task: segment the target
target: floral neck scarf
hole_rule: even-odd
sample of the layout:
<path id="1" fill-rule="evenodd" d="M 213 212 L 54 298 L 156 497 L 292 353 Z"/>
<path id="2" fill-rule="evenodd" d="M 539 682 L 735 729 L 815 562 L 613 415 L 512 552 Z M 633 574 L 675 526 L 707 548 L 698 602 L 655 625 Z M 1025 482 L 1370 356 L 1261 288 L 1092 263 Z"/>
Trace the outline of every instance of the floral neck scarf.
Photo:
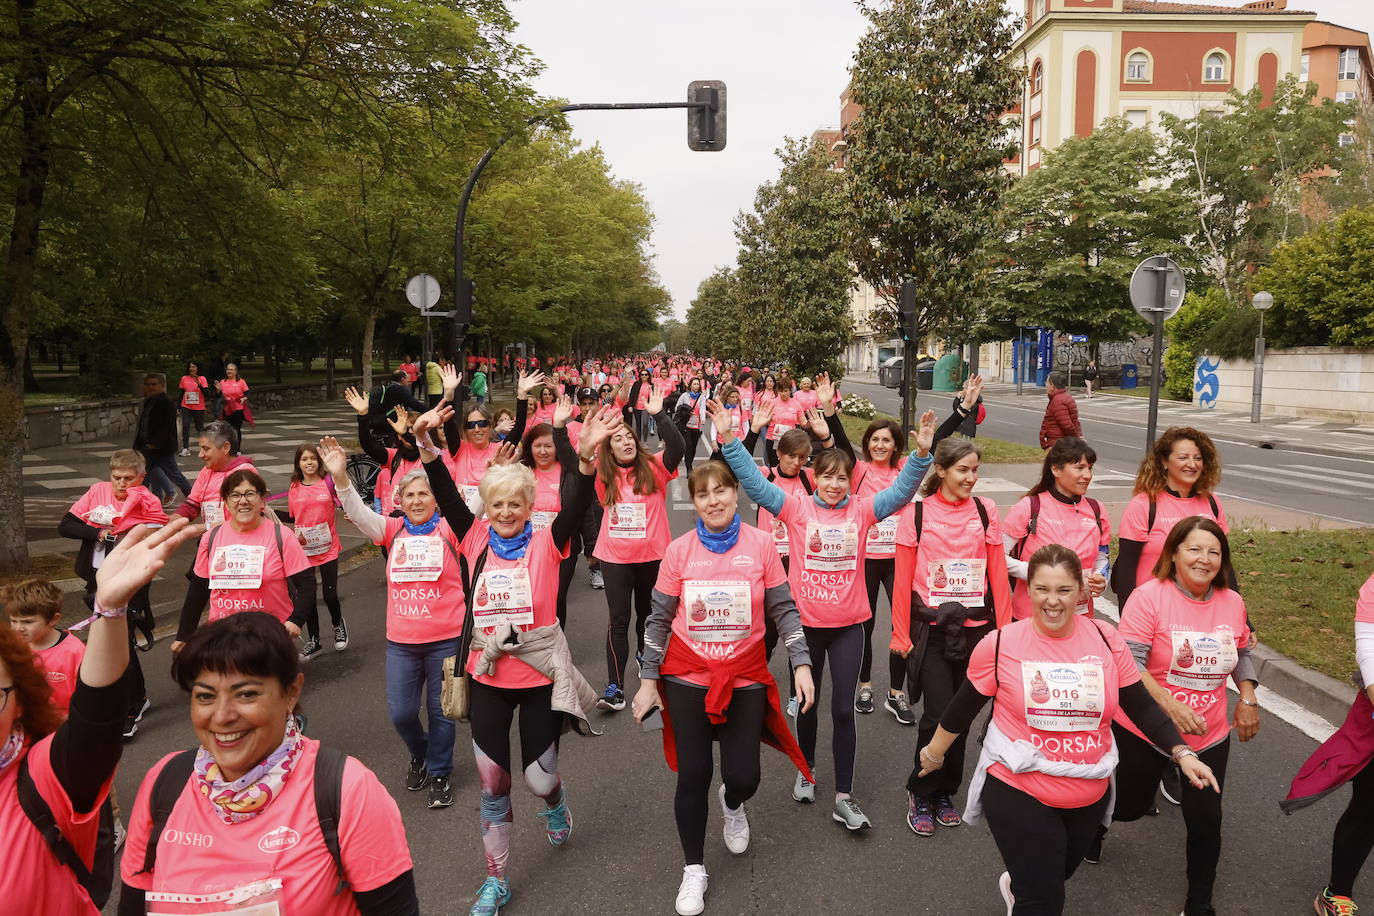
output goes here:
<path id="1" fill-rule="evenodd" d="M 16 720 L 9 736 L 0 748 L 0 772 L 5 769 L 21 756 L 25 743 L 25 735 L 22 725 Z"/>
<path id="2" fill-rule="evenodd" d="M 289 716 L 283 742 L 258 765 L 237 780 L 227 781 L 221 776 L 218 767 L 209 751 L 203 747 L 198 750 L 194 763 L 195 780 L 200 792 L 209 802 L 216 817 L 227 824 L 235 824 L 252 818 L 261 813 L 280 793 L 285 780 L 292 772 L 301 747 L 301 737 L 295 716 Z"/>

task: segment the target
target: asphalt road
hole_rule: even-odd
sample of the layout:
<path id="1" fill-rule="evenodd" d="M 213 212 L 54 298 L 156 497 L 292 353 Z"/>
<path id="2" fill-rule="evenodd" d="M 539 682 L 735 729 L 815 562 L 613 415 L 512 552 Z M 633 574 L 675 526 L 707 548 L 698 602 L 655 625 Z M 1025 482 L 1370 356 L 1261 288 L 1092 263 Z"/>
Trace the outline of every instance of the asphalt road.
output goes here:
<path id="1" fill-rule="evenodd" d="M 920 839 L 905 827 L 905 780 L 915 748 L 915 730 L 903 728 L 882 710 L 860 718 L 860 749 L 855 795 L 875 824 L 871 831 L 850 835 L 829 818 L 828 718 L 822 715 L 819 805 L 803 806 L 790 800 L 792 773 L 783 755 L 764 748 L 762 789 L 749 806 L 754 841 L 745 856 L 733 857 L 722 846 L 719 812 L 710 813 L 706 865 L 711 875 L 707 914 L 1003 913 L 995 881 L 1003 866 L 986 828 L 962 827 Z M 663 763 L 659 737 L 641 732 L 626 712 L 605 717 L 606 734 L 599 738 L 565 737 L 561 766 L 576 827 L 570 844 L 558 850 L 548 845 L 535 814 L 541 803 L 516 782 L 515 821 L 509 873 L 514 893 L 508 914 L 671 914 L 682 865 L 672 817 L 673 776 Z M 450 810 L 428 811 L 423 793 L 406 793 L 402 783 L 408 757 L 387 716 L 384 693 L 384 597 L 376 560 L 342 578 L 341 591 L 354 642 L 343 654 L 331 650 L 307 666 L 305 700 L 312 735 L 357 757 L 377 773 L 396 798 L 404 815 L 424 913 L 466 913 L 485 872 L 478 823 L 478 788 L 465 728 L 460 725 L 454 779 L 457 801 Z M 1346 797 L 1343 793 L 1289 819 L 1276 806 L 1314 742 L 1267 715 L 1257 740 L 1233 749 L 1227 790 L 1225 844 L 1216 896 L 1219 913 L 1260 916 L 1310 912 L 1311 897 L 1326 881 L 1330 831 Z M 1115 829 L 1100 866 L 1084 865 L 1068 888 L 1069 913 L 1176 914 L 1184 892 L 1183 829 L 1179 810 L 1166 805 L 1160 816 Z M 185 699 L 165 675 L 169 660 L 166 639 L 144 658 L 153 705 L 138 736 L 128 745 L 117 779 L 119 797 L 129 805 L 143 774 L 161 755 L 194 745 Z M 595 686 L 603 686 L 604 593 L 591 591 L 580 572 L 571 593 L 569 636 L 575 656 Z M 690 512 L 673 510 L 673 532 L 688 531 Z M 875 666 L 880 691 L 885 686 L 882 664 Z M 783 676 L 781 655 L 773 664 L 775 676 Z M 1356 888 L 1374 896 L 1369 879 Z M 675 488 L 673 503 L 680 505 L 686 496 Z M 993 426 L 987 433 L 1006 437 L 1009 432 Z"/>
<path id="2" fill-rule="evenodd" d="M 1236 498 L 1332 522 L 1374 526 L 1374 438 L 1366 451 L 1352 445 L 1349 457 L 1323 456 L 1292 448 L 1269 449 L 1228 438 L 1224 425 L 1210 423 L 1207 412 L 1180 405 L 1162 405 L 1157 427 L 1160 432 L 1172 425 L 1193 425 L 1212 435 L 1222 455 L 1223 475 L 1219 492 L 1221 499 Z M 1095 486 L 1132 481 L 1145 447 L 1146 402 L 1104 397 L 1089 400 L 1079 395 L 1077 399 L 1085 436 L 1099 454 Z M 1036 446 L 1045 404 L 1044 390 L 1027 387 L 1023 397 L 1000 390 L 985 395 L 987 418 L 980 428 L 980 435 Z M 897 416 L 901 407 L 896 391 L 873 384 L 846 381 L 843 388 L 870 398 L 880 410 Z M 918 408 L 932 407 L 942 419 L 950 409 L 952 394 L 924 392 L 918 397 Z M 1358 443 L 1354 435 L 1299 428 L 1286 430 L 1287 437 L 1341 437 Z"/>

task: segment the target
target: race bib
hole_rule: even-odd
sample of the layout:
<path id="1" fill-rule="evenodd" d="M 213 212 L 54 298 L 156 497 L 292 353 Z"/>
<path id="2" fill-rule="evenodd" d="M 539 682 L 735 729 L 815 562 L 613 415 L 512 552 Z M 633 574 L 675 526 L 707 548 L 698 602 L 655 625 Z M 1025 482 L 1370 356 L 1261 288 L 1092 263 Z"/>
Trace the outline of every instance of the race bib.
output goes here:
<path id="1" fill-rule="evenodd" d="M 441 538 L 436 535 L 399 537 L 394 540 L 389 560 L 389 580 L 394 583 L 417 582 L 432 582 L 438 579 L 442 570 L 444 549 Z"/>
<path id="2" fill-rule="evenodd" d="M 769 438 L 773 440 L 777 440 L 786 432 L 795 427 L 791 424 L 781 423 L 773 423 L 770 427 L 770 431 Z"/>
<path id="3" fill-rule="evenodd" d="M 986 559 L 964 558 L 928 562 L 927 589 L 929 598 L 928 603 L 932 608 L 946 602 L 957 602 L 969 608 L 984 607 L 986 582 L 985 571 Z"/>
<path id="4" fill-rule="evenodd" d="M 95 527 L 105 528 L 110 526 L 116 517 L 120 515 L 113 506 L 107 505 L 101 505 L 95 507 L 87 513 L 86 520 L 89 524 Z"/>
<path id="5" fill-rule="evenodd" d="M 1082 663 L 1047 663 L 1022 661 L 1023 698 L 1027 726 L 1041 731 L 1064 732 L 1094 731 L 1102 727 L 1105 704 L 1104 676 L 1101 665 Z"/>
<path id="6" fill-rule="evenodd" d="M 540 511 L 536 510 L 531 513 L 531 523 L 533 531 L 538 531 L 550 528 L 558 513 L 551 511 Z"/>
<path id="7" fill-rule="evenodd" d="M 1233 635 L 1221 630 L 1210 633 L 1187 631 L 1175 631 L 1171 633 L 1172 657 L 1166 681 L 1171 686 L 1200 691 L 1210 691 L 1221 687 L 1238 662 L 1238 654 Z"/>
<path id="8" fill-rule="evenodd" d="M 508 623 L 515 626 L 533 625 L 532 591 L 528 571 L 525 567 L 508 568 L 484 571 L 476 588 L 473 602 L 474 626 L 482 628 L 496 627 Z"/>
<path id="9" fill-rule="evenodd" d="M 175 893 L 159 891 L 148 891 L 144 893 L 148 916 L 282 916 L 282 879 L 269 878 L 221 891 L 201 891 L 194 893 Z"/>
<path id="10" fill-rule="evenodd" d="M 695 430 L 700 429 L 700 416 L 694 411 L 688 416 L 687 423 L 687 428 Z"/>
<path id="11" fill-rule="evenodd" d="M 255 590 L 261 586 L 266 550 L 266 546 L 237 544 L 216 547 L 210 568 L 209 586 L 215 590 Z"/>
<path id="12" fill-rule="evenodd" d="M 780 520 L 774 519 L 772 523 L 772 533 L 774 544 L 781 556 L 785 557 L 789 556 L 790 548 L 790 544 L 789 533 L 786 524 Z"/>
<path id="13" fill-rule="evenodd" d="M 184 397 L 184 404 L 187 406 L 193 406 L 201 404 L 201 393 L 197 390 L 187 390 Z"/>
<path id="14" fill-rule="evenodd" d="M 224 520 L 224 513 L 222 501 L 216 500 L 204 502 L 201 507 L 207 527 L 213 527 L 221 524 Z"/>
<path id="15" fill-rule="evenodd" d="M 683 585 L 682 601 L 686 611 L 686 627 L 689 638 L 702 642 L 734 642 L 746 638 L 752 630 L 751 589 L 746 581 L 718 581 L 686 580 Z"/>
<path id="16" fill-rule="evenodd" d="M 607 510 L 608 525 L 610 537 L 624 539 L 645 539 L 647 535 L 647 518 L 646 503 L 616 503 Z"/>
<path id="17" fill-rule="evenodd" d="M 897 532 L 899 520 L 898 515 L 892 515 L 873 525 L 869 530 L 867 536 L 867 549 L 870 553 L 879 554 L 891 554 L 895 552 Z"/>
<path id="18" fill-rule="evenodd" d="M 464 502 L 471 506 L 479 495 L 479 487 L 475 485 L 461 485 L 459 489 L 462 495 Z"/>
<path id="19" fill-rule="evenodd" d="M 851 522 L 828 525 L 809 520 L 807 524 L 804 557 L 804 568 L 812 571 L 835 572 L 854 571 L 857 567 L 858 541 L 857 525 Z"/>
<path id="20" fill-rule="evenodd" d="M 296 529 L 298 534 L 304 539 L 303 547 L 305 555 L 309 557 L 317 556 L 328 552 L 333 545 L 333 535 L 327 522 L 326 522 L 309 526 L 301 526 Z"/>

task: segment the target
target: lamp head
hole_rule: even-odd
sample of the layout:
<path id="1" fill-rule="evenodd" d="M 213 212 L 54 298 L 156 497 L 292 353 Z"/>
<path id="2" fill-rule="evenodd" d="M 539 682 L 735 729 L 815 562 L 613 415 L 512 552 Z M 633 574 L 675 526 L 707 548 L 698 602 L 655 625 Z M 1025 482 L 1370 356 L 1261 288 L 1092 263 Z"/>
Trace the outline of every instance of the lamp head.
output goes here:
<path id="1" fill-rule="evenodd" d="M 1251 305 L 1257 310 L 1263 312 L 1272 307 L 1274 303 L 1274 298 L 1272 294 L 1266 291 L 1261 291 L 1254 294 Z"/>

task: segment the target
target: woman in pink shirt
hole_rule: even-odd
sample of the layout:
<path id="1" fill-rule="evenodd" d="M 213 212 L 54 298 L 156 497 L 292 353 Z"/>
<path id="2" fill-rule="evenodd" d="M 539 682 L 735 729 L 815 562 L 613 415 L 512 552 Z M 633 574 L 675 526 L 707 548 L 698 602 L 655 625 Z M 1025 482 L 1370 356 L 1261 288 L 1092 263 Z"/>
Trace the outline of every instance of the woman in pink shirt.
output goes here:
<path id="1" fill-rule="evenodd" d="M 175 512 L 193 521 L 200 515 L 208 528 L 223 523 L 225 516 L 225 506 L 220 494 L 221 485 L 228 474 L 239 469 L 255 470 L 252 457 L 239 455 L 237 432 L 226 420 L 215 420 L 208 424 L 199 438 L 198 455 L 204 466 L 195 479 L 190 493 Z"/>
<path id="2" fill-rule="evenodd" d="M 818 406 L 820 398 L 813 379 L 808 376 L 802 376 L 798 382 L 798 389 L 794 396 L 804 411 L 814 409 Z"/>
<path id="3" fill-rule="evenodd" d="M 789 430 L 803 425 L 804 408 L 793 395 L 793 383 L 786 375 L 776 381 L 776 397 L 769 401 L 764 401 L 771 410 L 771 418 L 765 443 L 765 460 L 770 467 L 777 464 L 776 441 Z"/>
<path id="4" fill-rule="evenodd" d="M 680 433 L 664 411 L 662 396 L 653 391 L 645 402 L 645 414 L 658 422 L 664 449 L 651 454 L 631 427 L 623 425 L 615 430 L 597 456 L 596 496 L 603 509 L 594 555 L 600 562 L 605 585 L 609 619 L 606 648 L 607 684 L 597 705 L 605 711 L 619 711 L 625 707 L 624 687 L 629 648 L 628 635 L 632 611 L 635 617 L 637 656 L 643 652 L 644 627 L 651 610 L 651 595 L 663 553 L 670 540 L 666 501 L 668 480 L 674 479 L 686 446 Z"/>
<path id="5" fill-rule="evenodd" d="M 505 443 L 518 444 L 526 428 L 527 401 L 530 391 L 545 384 L 545 376 L 538 371 L 531 373 L 521 373 L 517 378 L 517 403 L 514 425 L 504 439 L 498 439 L 494 431 L 492 411 L 472 400 L 457 406 L 463 418 L 460 430 L 456 414 L 444 423 L 444 434 L 448 449 L 446 461 L 453 480 L 467 501 L 473 504 L 481 480 L 500 452 Z M 449 366 L 444 371 L 445 400 L 450 401 L 450 392 L 457 388 L 457 376 Z"/>
<path id="6" fill-rule="evenodd" d="M 245 380 L 239 377 L 237 364 L 230 363 L 226 365 L 226 378 L 215 383 L 224 403 L 222 418 L 233 426 L 241 444 L 242 440 L 242 426 L 247 405 L 249 387 Z"/>
<path id="7" fill-rule="evenodd" d="M 865 533 L 871 525 L 896 512 L 911 500 L 929 463 L 928 451 L 935 429 L 933 412 L 923 415 L 916 450 L 893 485 L 869 499 L 851 496 L 852 458 L 837 449 L 826 450 L 814 459 L 815 492 L 808 496 L 789 495 L 767 480 L 739 441 L 729 435 L 721 452 L 747 494 L 787 526 L 793 557 L 787 576 L 799 609 L 817 683 L 829 662 L 832 682 L 831 708 L 835 777 L 833 819 L 854 831 L 872 826 L 851 795 L 857 746 L 854 700 L 862 654 L 863 622 L 869 615 L 859 572 L 865 553 Z M 814 766 L 817 731 L 817 709 L 797 716 L 798 741 L 809 765 Z M 799 776 L 793 788 L 793 799 L 803 803 L 815 802 L 815 782 Z M 726 422 L 723 410 L 713 401 L 712 410 L 718 426 Z"/>
<path id="8" fill-rule="evenodd" d="M 1170 427 L 1157 441 L 1142 461 L 1136 479 L 1133 496 L 1123 513 L 1119 531 L 1118 554 L 1112 573 L 1112 585 L 1120 606 L 1124 607 L 1132 591 L 1152 578 L 1167 536 L 1180 519 L 1198 515 L 1214 519 L 1225 533 L 1229 531 L 1229 525 L 1214 492 L 1220 481 L 1221 465 L 1219 453 L 1207 433 L 1189 427 Z"/>
<path id="9" fill-rule="evenodd" d="M 1032 616 L 985 635 L 973 650 L 964 680 L 928 743 L 917 751 L 921 777 L 927 777 L 952 764 L 950 748 L 968 729 L 989 699 L 995 700 L 963 818 L 973 825 L 985 817 L 1007 867 L 998 883 L 1009 913 L 1059 916 L 1064 910 L 1066 880 L 1074 874 L 1102 823 L 1110 817 L 1109 783 L 1119 755 L 1110 720 L 1122 710 L 1135 719 L 1159 746 L 1169 748 L 1198 792 L 1218 789 L 1212 771 L 1182 739 L 1170 719 L 1143 686 L 1128 645 L 1110 626 L 1074 612 L 1082 593 L 1082 570 L 1076 554 L 1059 544 L 1040 548 L 1028 561 Z"/>
<path id="10" fill-rule="evenodd" d="M 329 612 L 334 633 L 334 645 L 336 652 L 346 649 L 349 641 L 347 625 L 343 617 L 338 594 L 338 562 L 342 546 L 335 524 L 335 510 L 337 503 L 332 482 L 326 475 L 317 446 L 307 443 L 298 446 L 293 459 L 293 471 L 288 493 L 288 509 L 295 534 L 312 569 L 318 570 L 324 601 Z M 322 653 L 318 610 L 313 582 L 309 591 L 310 607 L 306 614 L 307 640 L 302 650 L 302 660 L 309 660 Z"/>
<path id="11" fill-rule="evenodd" d="M 1119 632 L 1134 655 L 1146 688 L 1173 720 L 1190 750 L 1214 771 L 1217 781 L 1211 792 L 1183 783 L 1180 800 L 1187 829 L 1187 893 L 1183 916 L 1211 916 L 1214 880 L 1221 850 L 1222 797 L 1230 748 L 1230 729 L 1234 727 L 1241 742 L 1247 742 L 1258 733 L 1257 671 L 1250 654 L 1254 643 L 1243 600 L 1228 584 L 1234 580 L 1227 537 L 1215 520 L 1195 515 L 1176 523 L 1165 540 L 1154 578 L 1138 587 L 1122 608 Z M 1113 729 L 1121 759 L 1117 774 L 1117 797 L 1113 821 L 1136 821 L 1153 807 L 1157 788 L 1169 761 L 1158 742 L 1142 733 L 1141 723 L 1118 713 Z M 1239 696 L 1233 717 L 1227 715 L 1227 681 L 1233 681 Z M 1090 861 L 1100 859 L 1102 829 Z"/>
<path id="12" fill-rule="evenodd" d="M 521 444 L 520 461 L 533 472 L 537 484 L 531 519 L 534 530 L 539 531 L 550 527 L 563 507 L 563 488 L 571 482 L 577 464 L 576 451 L 581 445 L 580 432 L 577 442 L 573 442 L 568 431 L 568 422 L 572 408 L 570 400 L 566 396 L 557 403 L 552 425 L 543 422 L 527 431 Z M 567 557 L 561 561 L 558 574 L 557 617 L 560 626 L 566 626 L 568 592 L 582 547 L 587 519 L 593 517 L 584 509 L 584 524 L 577 529 Z M 597 407 L 588 402 L 585 415 L 590 420 Z"/>
<path id="13" fill-rule="evenodd" d="M 173 662 L 173 677 L 190 698 L 190 717 L 199 745 L 195 749 L 166 755 L 145 775 L 129 814 L 129 828 L 121 866 L 121 913 L 309 913 L 321 916 L 419 912 L 412 866 L 399 809 L 375 775 L 360 762 L 301 734 L 297 711 L 304 683 L 295 648 L 272 616 L 247 612 L 221 620 L 194 635 Z"/>
<path id="14" fill-rule="evenodd" d="M 189 362 L 178 384 L 181 395 L 179 403 L 179 412 L 182 424 L 182 448 L 180 453 L 182 457 L 189 456 L 190 431 L 193 424 L 198 434 L 203 429 L 206 410 L 206 395 L 210 385 L 204 376 L 199 374 L 198 365 L 194 362 Z"/>

